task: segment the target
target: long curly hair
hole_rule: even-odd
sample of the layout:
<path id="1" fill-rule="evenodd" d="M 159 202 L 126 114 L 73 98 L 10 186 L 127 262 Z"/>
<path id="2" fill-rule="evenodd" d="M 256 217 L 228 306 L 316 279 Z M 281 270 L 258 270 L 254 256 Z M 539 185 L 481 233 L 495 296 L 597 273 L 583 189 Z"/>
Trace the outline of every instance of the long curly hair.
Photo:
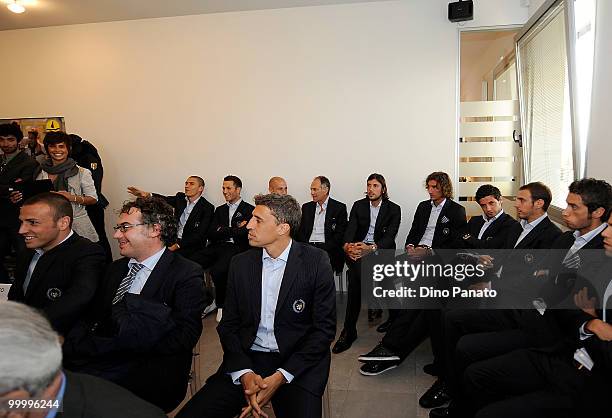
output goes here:
<path id="1" fill-rule="evenodd" d="M 444 197 L 451 199 L 453 198 L 453 188 L 452 183 L 448 174 L 444 172 L 433 172 L 426 177 L 425 184 L 426 189 L 430 180 L 435 180 L 439 186 L 442 192 Z"/>

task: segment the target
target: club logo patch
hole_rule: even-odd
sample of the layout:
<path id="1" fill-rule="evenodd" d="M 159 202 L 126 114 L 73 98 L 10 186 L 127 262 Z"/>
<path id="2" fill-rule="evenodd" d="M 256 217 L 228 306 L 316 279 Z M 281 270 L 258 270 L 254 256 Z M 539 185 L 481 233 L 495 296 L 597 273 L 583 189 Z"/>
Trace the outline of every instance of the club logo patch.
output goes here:
<path id="1" fill-rule="evenodd" d="M 448 235 L 450 233 L 450 229 L 448 228 L 444 228 L 443 231 L 442 231 L 444 235 Z"/>
<path id="2" fill-rule="evenodd" d="M 55 300 L 61 297 L 62 293 L 60 289 L 56 288 L 49 288 L 46 295 L 49 300 Z"/>
<path id="3" fill-rule="evenodd" d="M 293 306 L 293 311 L 296 313 L 301 313 L 303 312 L 305 307 L 305 302 L 301 299 L 297 299 L 299 300 L 294 301 Z"/>

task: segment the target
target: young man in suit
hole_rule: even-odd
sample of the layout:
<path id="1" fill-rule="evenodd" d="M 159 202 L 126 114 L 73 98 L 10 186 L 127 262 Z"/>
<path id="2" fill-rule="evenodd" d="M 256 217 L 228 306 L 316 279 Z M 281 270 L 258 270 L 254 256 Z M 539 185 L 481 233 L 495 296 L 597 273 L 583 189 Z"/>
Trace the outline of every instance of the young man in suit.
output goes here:
<path id="1" fill-rule="evenodd" d="M 435 260 L 433 252 L 437 249 L 450 249 L 457 248 L 461 235 L 465 231 L 466 221 L 465 209 L 459 204 L 453 201 L 453 188 L 449 175 L 443 172 L 433 172 L 426 177 L 424 184 L 430 200 L 421 201 L 417 207 L 411 227 L 405 243 L 406 257 L 415 261 L 422 261 L 429 262 Z M 426 336 L 432 332 L 430 323 L 439 322 L 439 311 L 415 310 L 404 310 L 382 331 L 387 333 L 381 342 L 370 352 L 359 357 L 360 361 L 367 362 L 359 370 L 364 375 L 376 375 L 396 367 Z M 438 332 L 439 327 L 435 327 L 434 332 Z"/>
<path id="2" fill-rule="evenodd" d="M 184 187 L 184 192 L 179 192 L 174 195 L 168 196 L 164 196 L 143 191 L 133 186 L 128 187 L 128 192 L 133 195 L 139 197 L 149 197 L 153 195 L 164 199 L 168 204 L 174 208 L 174 214 L 178 226 L 177 233 L 177 241 L 168 247 L 169 251 L 173 251 L 197 262 L 195 255 L 206 247 L 210 225 L 212 221 L 214 210 L 214 206 L 210 203 L 202 196 L 204 192 L 205 184 L 204 180 L 198 176 L 190 176 L 185 180 Z"/>
<path id="3" fill-rule="evenodd" d="M 272 193 L 282 195 L 287 195 L 288 191 L 287 183 L 286 182 L 284 178 L 276 176 L 273 177 L 269 179 L 268 189 L 269 193 Z"/>
<path id="4" fill-rule="evenodd" d="M 292 239 L 300 221 L 300 207 L 295 199 L 287 195 L 268 194 L 255 197 L 256 206 L 248 225 L 250 245 L 257 248 L 236 256 L 230 268 L 226 305 L 222 321 L 217 328 L 224 352 L 223 362 L 218 371 L 178 414 L 177 418 L 208 416 L 217 418 L 234 417 L 242 411 L 241 418 L 252 414 L 257 417 L 266 416 L 260 408 L 271 401 L 278 418 L 321 418 L 321 400 L 328 378 L 331 359 L 329 349 L 335 334 L 336 313 L 335 308 L 335 289 L 332 269 L 325 251 Z"/>
<path id="5" fill-rule="evenodd" d="M 9 415 L 17 417 L 40 418 L 57 416 L 66 418 L 91 417 L 162 418 L 166 416 L 161 410 L 135 396 L 127 390 L 108 381 L 92 376 L 69 372 L 62 369 L 62 355 L 60 337 L 52 328 L 47 319 L 36 310 L 20 303 L 6 302 L 0 304 L 0 352 L 0 405 L 6 408 L 8 400 L 36 401 L 40 403 L 44 399 L 46 408 L 19 411 L 14 407 Z"/>
<path id="6" fill-rule="evenodd" d="M 9 283 L 9 277 L 4 265 L 5 256 L 9 255 L 13 248 L 18 255 L 26 249 L 22 237 L 18 234 L 19 224 L 19 207 L 9 199 L 10 194 L 16 183 L 31 180 L 35 169 L 39 164 L 24 151 L 19 149 L 19 142 L 24 136 L 17 122 L 9 124 L 0 124 L 0 148 L 3 154 L 0 155 L 0 283 Z"/>
<path id="7" fill-rule="evenodd" d="M 201 264 L 204 269 L 209 268 L 215 287 L 215 303 L 217 307 L 217 323 L 221 320 L 225 300 L 228 274 L 231 259 L 235 255 L 249 249 L 247 225 L 252 216 L 253 206 L 243 200 L 241 196 L 242 182 L 237 176 L 229 175 L 224 178 L 222 190 L 226 203 L 216 208 L 210 226 L 208 235 L 210 243 L 208 247 L 196 256 L 197 261 Z"/>
<path id="8" fill-rule="evenodd" d="M 102 277 L 105 266 L 105 256 L 101 247 L 85 238 L 79 236 L 71 230 L 72 216 L 72 206 L 66 198 L 56 193 L 42 193 L 26 200 L 21 207 L 20 214 L 21 225 L 19 232 L 24 238 L 27 249 L 19 258 L 16 278 L 8 294 L 9 300 L 18 301 L 42 310 L 59 334 L 66 335 L 81 317 L 92 302 Z"/>
<path id="9" fill-rule="evenodd" d="M 356 326 L 361 308 L 361 271 L 362 259 L 380 249 L 396 249 L 395 239 L 401 220 L 401 210 L 399 206 L 389 200 L 385 178 L 381 174 L 373 173 L 367 179 L 367 186 L 366 197 L 355 202 L 351 209 L 348 225 L 345 233 L 343 246 L 348 267 L 348 298 L 343 329 L 332 350 L 336 354 L 348 350 L 357 337 L 357 330 Z"/>
<path id="10" fill-rule="evenodd" d="M 93 310 L 86 319 L 77 325 L 64 344 L 65 366 L 70 370 L 103 377 L 128 389 L 141 398 L 154 404 L 167 412 L 171 411 L 183 400 L 188 383 L 193 348 L 198 341 L 202 330 L 201 316 L 204 304 L 202 286 L 203 272 L 199 265 L 165 248 L 176 241 L 176 222 L 172 208 L 161 199 L 152 197 L 125 203 L 120 212 L 114 236 L 118 241 L 121 258 L 110 265 L 103 282 L 104 286 L 97 295 Z"/>
<path id="11" fill-rule="evenodd" d="M 310 188 L 311 196 L 313 200 L 302 205 L 302 216 L 298 235 L 300 241 L 307 242 L 316 247 L 324 249 L 328 253 L 334 272 L 343 272 L 344 262 L 343 240 L 347 225 L 347 212 L 346 205 L 329 197 L 330 187 L 330 180 L 324 176 L 318 176 L 313 179 Z"/>
<path id="12" fill-rule="evenodd" d="M 595 301 L 590 299 L 584 287 L 572 299 L 582 311 L 554 310 L 549 307 L 540 310 L 541 316 L 547 319 L 544 326 L 554 329 L 556 336 L 548 346 L 528 349 L 527 346 L 509 353 L 471 364 L 465 372 L 466 389 L 477 408 L 483 408 L 478 412 L 477 417 L 505 417 L 521 415 L 527 417 L 583 415 L 582 406 L 575 402 L 583 395 L 588 399 L 589 380 L 596 380 L 609 387 L 612 329 L 608 316 L 595 310 Z M 612 207 L 612 187 L 603 180 L 583 179 L 570 184 L 566 208 L 563 212 L 564 223 L 573 230 L 559 237 L 553 247 L 567 249 L 554 256 L 558 263 L 552 282 L 558 285 L 562 271 L 574 270 L 576 276 L 587 277 L 602 275 L 609 281 L 611 264 L 607 262 L 596 264 L 596 258 L 589 256 L 588 251 L 603 256 L 603 248 L 610 255 L 609 238 L 612 234 L 607 224 Z M 610 415 L 605 409 L 591 408 L 591 413 L 596 412 L 604 416 Z"/>

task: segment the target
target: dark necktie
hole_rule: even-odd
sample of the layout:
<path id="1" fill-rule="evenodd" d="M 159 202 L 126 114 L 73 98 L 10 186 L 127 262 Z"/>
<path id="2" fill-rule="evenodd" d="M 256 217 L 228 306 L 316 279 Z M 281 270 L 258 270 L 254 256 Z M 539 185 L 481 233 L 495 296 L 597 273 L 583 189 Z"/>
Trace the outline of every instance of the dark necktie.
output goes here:
<path id="1" fill-rule="evenodd" d="M 112 304 L 116 304 L 123 298 L 124 294 L 128 291 L 132 284 L 137 274 L 144 266 L 143 264 L 134 263 L 131 264 L 129 272 L 121 282 L 114 298 Z"/>

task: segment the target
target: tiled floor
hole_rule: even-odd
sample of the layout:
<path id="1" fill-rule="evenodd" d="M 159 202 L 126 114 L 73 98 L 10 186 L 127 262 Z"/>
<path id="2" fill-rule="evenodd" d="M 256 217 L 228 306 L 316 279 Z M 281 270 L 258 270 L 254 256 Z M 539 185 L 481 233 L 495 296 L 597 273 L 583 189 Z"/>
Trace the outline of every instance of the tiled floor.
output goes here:
<path id="1" fill-rule="evenodd" d="M 332 363 L 328 388 L 330 396 L 331 414 L 333 418 L 399 418 L 428 417 L 428 411 L 418 407 L 418 397 L 422 395 L 433 382 L 434 378 L 422 372 L 422 366 L 431 361 L 431 352 L 428 340 L 424 343 L 397 368 L 378 376 L 364 376 L 359 373 L 360 364 L 357 360 L 358 355 L 370 351 L 383 335 L 375 331 L 376 325 L 370 326 L 367 321 L 367 314 L 363 309 L 358 326 L 359 338 L 347 352 L 332 356 Z M 217 370 L 221 362 L 222 352 L 215 329 L 216 323 L 213 315 L 209 315 L 204 321 L 204 331 L 200 343 L 201 362 L 200 375 L 202 382 Z M 344 317 L 345 296 L 339 295 L 338 300 L 338 334 Z"/>

